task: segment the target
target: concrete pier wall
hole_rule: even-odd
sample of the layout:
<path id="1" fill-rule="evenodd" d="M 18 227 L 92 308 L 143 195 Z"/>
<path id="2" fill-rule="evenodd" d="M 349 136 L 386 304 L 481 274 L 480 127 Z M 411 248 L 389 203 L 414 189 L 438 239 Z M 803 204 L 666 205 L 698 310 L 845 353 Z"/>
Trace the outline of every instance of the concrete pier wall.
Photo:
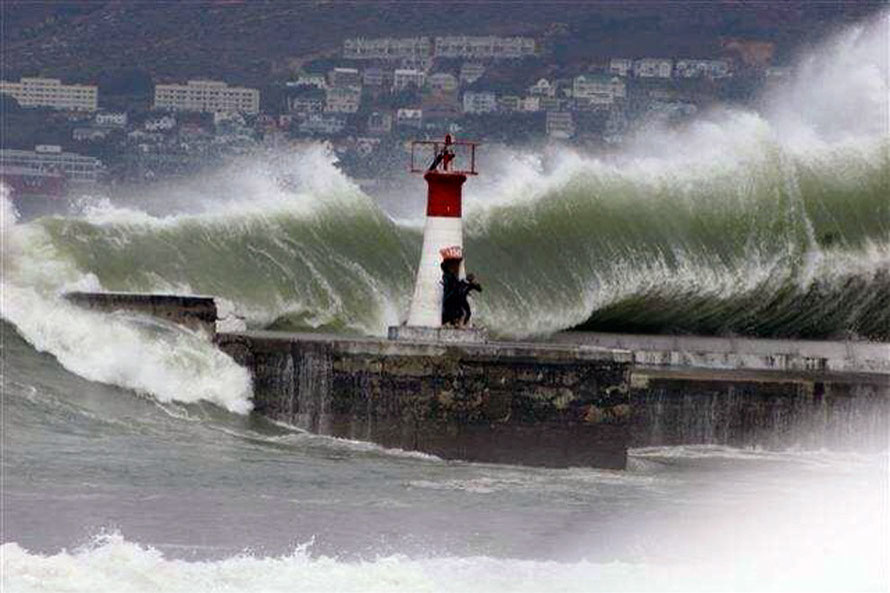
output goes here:
<path id="1" fill-rule="evenodd" d="M 319 433 L 466 460 L 558 466 L 624 467 L 627 447 L 697 444 L 742 446 L 885 450 L 890 447 L 890 344 L 670 336 L 651 336 L 568 332 L 550 337 L 547 342 L 468 341 L 485 335 L 451 335 L 458 330 L 440 330 L 435 336 L 396 327 L 393 340 L 259 331 L 217 334 L 217 345 L 253 373 L 256 412 Z M 66 298 L 82 306 L 105 311 L 128 310 L 155 316 L 212 334 L 217 311 L 212 298 L 116 293 L 70 293 Z"/>
<path id="2" fill-rule="evenodd" d="M 631 355 L 620 351 L 527 344 L 441 344 L 270 332 L 218 334 L 218 346 L 253 371 L 256 412 L 321 434 L 370 441 L 384 446 L 425 452 L 445 458 L 532 465 L 619 468 L 625 467 L 631 415 L 628 388 Z"/>
<path id="3" fill-rule="evenodd" d="M 785 448 L 872 451 L 886 451 L 890 445 L 890 394 L 886 382 L 861 380 L 857 382 L 781 381 L 769 376 L 754 380 L 704 374 L 696 379 L 691 373 L 683 377 L 648 376 L 643 372 L 634 370 L 631 392 L 633 415 L 631 447 L 700 444 L 710 444 L 777 449 Z"/>
<path id="4" fill-rule="evenodd" d="M 633 358 L 631 399 L 634 415 L 631 437 L 632 446 L 707 444 L 777 448 L 887 450 L 890 445 L 890 344 L 847 341 L 825 341 L 679 336 L 633 335 L 568 331 L 551 338 L 558 343 L 629 349 Z"/>
<path id="5" fill-rule="evenodd" d="M 118 292 L 69 292 L 64 295 L 67 300 L 81 307 L 105 312 L 128 311 L 148 315 L 169 321 L 196 331 L 201 331 L 210 336 L 215 335 L 215 325 L 217 318 L 217 308 L 213 297 L 130 293 Z"/>

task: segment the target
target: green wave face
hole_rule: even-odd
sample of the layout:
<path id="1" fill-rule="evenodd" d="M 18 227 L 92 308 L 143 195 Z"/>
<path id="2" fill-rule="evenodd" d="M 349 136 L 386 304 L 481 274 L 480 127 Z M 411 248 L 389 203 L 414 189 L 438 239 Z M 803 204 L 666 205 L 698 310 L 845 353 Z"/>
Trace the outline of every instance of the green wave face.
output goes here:
<path id="1" fill-rule="evenodd" d="M 471 265 L 487 280 L 487 290 L 480 302 L 481 315 L 502 331 L 544 333 L 574 326 L 599 330 L 822 337 L 849 333 L 878 338 L 890 336 L 888 269 L 890 265 L 890 206 L 888 144 L 887 140 L 864 147 L 841 147 L 805 157 L 788 155 L 775 146 L 765 145 L 758 157 L 710 171 L 663 170 L 648 175 L 637 168 L 622 169 L 597 163 L 581 163 L 535 201 L 491 210 L 468 224 Z"/>
<path id="2" fill-rule="evenodd" d="M 576 327 L 607 330 L 815 337 L 851 334 L 880 339 L 890 338 L 888 155 L 890 148 L 885 140 L 865 146 L 833 148 L 807 157 L 791 156 L 772 145 L 764 145 L 757 156 L 717 167 L 683 171 L 660 164 L 653 172 L 644 164 L 624 166 L 580 159 L 555 174 L 542 176 L 529 199 L 519 196 L 499 206 L 472 205 L 472 184 L 467 189 L 471 204 L 466 219 L 468 267 L 483 279 L 485 292 L 474 299 L 480 321 L 502 336 L 529 336 Z M 344 183 L 307 214 L 283 207 L 269 211 L 108 221 L 60 217 L 37 220 L 58 254 L 84 274 L 93 274 L 104 289 L 158 292 L 170 290 L 216 295 L 228 301 L 254 325 L 290 329 L 321 329 L 378 334 L 405 317 L 420 246 L 420 230 L 395 224 L 368 197 Z"/>

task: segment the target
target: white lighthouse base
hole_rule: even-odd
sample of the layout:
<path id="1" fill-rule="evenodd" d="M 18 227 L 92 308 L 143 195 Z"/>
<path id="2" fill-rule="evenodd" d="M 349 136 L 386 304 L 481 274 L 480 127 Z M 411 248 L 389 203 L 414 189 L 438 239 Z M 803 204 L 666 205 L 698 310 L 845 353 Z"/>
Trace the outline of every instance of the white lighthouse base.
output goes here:
<path id="1" fill-rule="evenodd" d="M 388 332 L 388 339 L 393 340 L 423 342 L 450 343 L 483 343 L 488 341 L 488 333 L 486 329 L 473 327 L 462 328 L 446 327 L 403 326 L 390 326 Z"/>

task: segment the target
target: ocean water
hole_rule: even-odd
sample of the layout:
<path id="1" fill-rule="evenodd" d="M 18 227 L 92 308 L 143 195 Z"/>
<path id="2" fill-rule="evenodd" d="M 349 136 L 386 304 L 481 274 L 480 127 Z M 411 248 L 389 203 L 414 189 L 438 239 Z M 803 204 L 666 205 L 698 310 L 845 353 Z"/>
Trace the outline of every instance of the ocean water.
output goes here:
<path id="1" fill-rule="evenodd" d="M 8 188 L 0 188 L 2 247 L 2 521 L 0 544 L 2 591 L 352 591 L 887 590 L 889 549 L 888 452 L 738 449 L 695 444 L 632 450 L 628 471 L 560 470 L 463 463 L 308 434 L 252 415 L 250 375 L 198 335 L 144 317 L 77 310 L 58 297 L 69 289 L 202 293 L 219 296 L 225 324 L 379 334 L 405 316 L 419 248 L 423 182 L 412 179 L 382 207 L 337 170 L 333 156 L 320 146 L 292 154 L 271 153 L 140 196 L 82 196 L 69 213 L 19 223 Z M 679 130 L 651 123 L 628 148 L 595 157 L 556 147 L 540 152 L 492 148 L 481 167 L 487 174 L 466 184 L 467 265 L 486 285 L 475 305 L 481 323 L 503 336 L 539 336 L 569 328 L 890 340 L 890 139 L 888 134 L 888 14 L 844 31 L 802 55 L 794 77 L 766 93 L 757 109 L 713 109 Z"/>

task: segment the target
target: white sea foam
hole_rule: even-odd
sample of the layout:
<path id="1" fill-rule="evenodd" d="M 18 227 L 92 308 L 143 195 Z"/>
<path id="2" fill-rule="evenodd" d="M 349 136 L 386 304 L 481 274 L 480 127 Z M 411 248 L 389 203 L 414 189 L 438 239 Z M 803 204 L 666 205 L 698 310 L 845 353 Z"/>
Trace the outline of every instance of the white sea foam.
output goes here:
<path id="1" fill-rule="evenodd" d="M 484 557 L 449 557 L 411 558 L 399 555 L 383 557 L 370 561 L 344 561 L 329 557 L 310 555 L 307 546 L 300 546 L 287 556 L 265 557 L 243 554 L 222 560 L 190 562 L 165 558 L 157 549 L 127 541 L 118 533 L 97 538 L 92 544 L 77 550 L 46 555 L 31 553 L 14 542 L 0 546 L 3 570 L 3 590 L 19 593 L 50 591 L 78 593 L 99 591 L 132 592 L 180 592 L 197 593 L 214 591 L 265 592 L 432 592 L 485 592 L 699 591 L 730 590 L 785 591 L 879 590 L 887 582 L 854 558 L 845 567 L 815 563 L 812 558 L 795 558 L 793 550 L 785 550 L 786 562 L 740 559 L 728 565 L 703 561 L 683 563 L 573 562 L 538 561 Z"/>
<path id="2" fill-rule="evenodd" d="M 136 322 L 127 316 L 105 314 L 83 310 L 72 305 L 60 297 L 60 291 L 73 289 L 94 290 L 102 289 L 94 276 L 81 273 L 71 264 L 57 254 L 40 229 L 29 225 L 19 225 L 7 214 L 11 209 L 7 188 L 3 188 L 1 197 L 3 218 L 3 267 L 0 279 L 0 315 L 15 326 L 18 332 L 37 350 L 51 353 L 68 370 L 90 380 L 116 385 L 152 395 L 160 401 L 193 402 L 203 400 L 215 403 L 233 412 L 246 413 L 251 409 L 251 382 L 248 372 L 213 346 L 205 337 L 177 327 L 158 327 Z"/>

